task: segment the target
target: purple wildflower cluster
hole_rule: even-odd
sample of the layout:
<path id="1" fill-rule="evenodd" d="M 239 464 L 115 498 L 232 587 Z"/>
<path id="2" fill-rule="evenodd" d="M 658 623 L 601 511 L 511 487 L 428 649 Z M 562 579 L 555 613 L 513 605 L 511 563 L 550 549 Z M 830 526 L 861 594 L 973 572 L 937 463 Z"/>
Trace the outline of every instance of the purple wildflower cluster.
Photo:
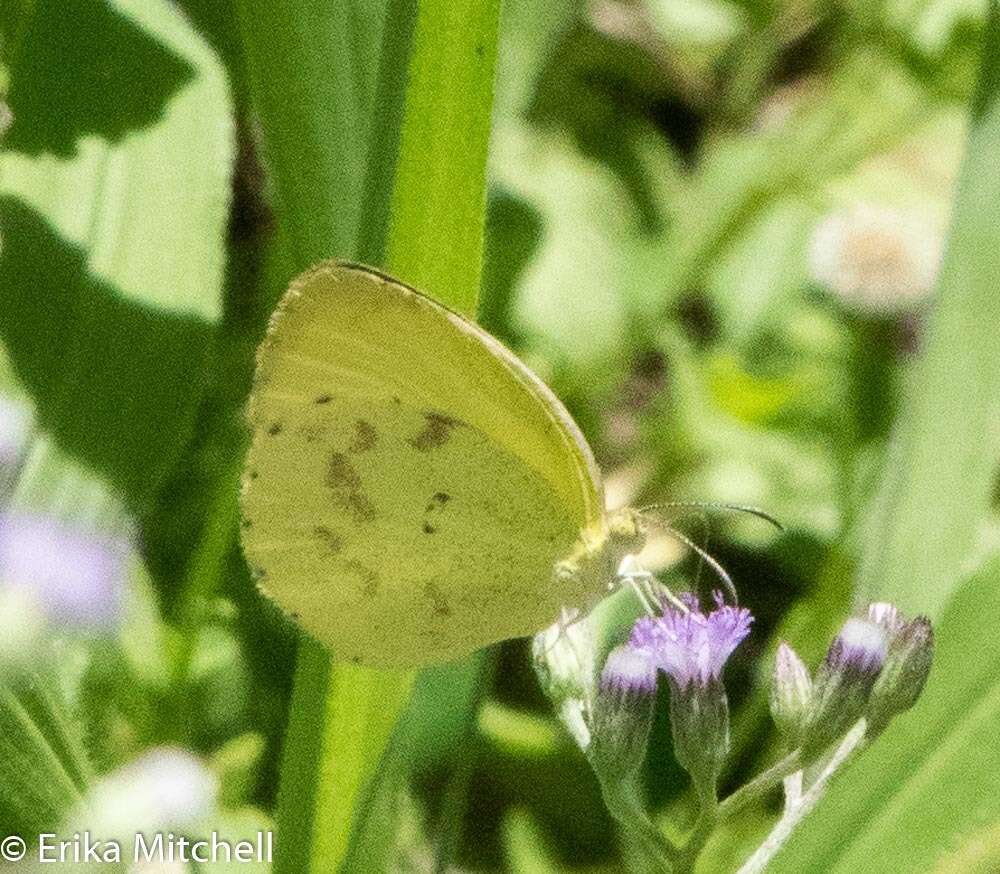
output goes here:
<path id="1" fill-rule="evenodd" d="M 15 658 L 46 626 L 65 631 L 105 632 L 111 630 L 121 618 L 130 550 L 129 538 L 98 532 L 85 525 L 64 521 L 44 513 L 0 506 L 0 654 Z M 9 497 L 29 449 L 33 429 L 31 409 L 23 403 L 0 395 L 0 505 Z"/>
<path id="2" fill-rule="evenodd" d="M 127 569 L 128 549 L 126 540 L 93 533 L 40 514 L 9 512 L 0 516 L 0 585 L 4 592 L 21 595 L 21 602 L 35 605 L 49 623 L 62 628 L 104 630 L 114 625 L 120 617 Z"/>
<path id="3" fill-rule="evenodd" d="M 633 628 L 629 642 L 632 647 L 645 653 L 655 665 L 666 673 L 675 688 L 683 690 L 692 685 L 705 686 L 720 679 L 724 665 L 737 646 L 748 636 L 753 619 L 748 609 L 726 605 L 720 592 L 714 592 L 715 609 L 704 614 L 696 597 L 690 593 L 680 594 L 680 601 L 687 608 L 686 612 L 667 601 L 663 602 L 663 616 L 640 618 Z"/>
<path id="4" fill-rule="evenodd" d="M 868 736 L 878 736 L 893 718 L 915 704 L 929 676 L 934 646 L 931 624 L 925 616 L 906 621 L 893 604 L 875 603 L 870 605 L 865 616 L 849 617 L 835 637 L 814 678 L 810 677 L 802 661 L 785 642 L 780 645 L 776 658 L 771 698 L 772 715 L 786 741 L 794 747 L 801 746 L 806 759 L 814 757 L 840 738 L 861 718 L 866 719 Z"/>
<path id="5" fill-rule="evenodd" d="M 684 592 L 677 601 L 662 600 L 661 615 L 641 617 L 633 626 L 628 643 L 611 652 L 603 669 L 596 708 L 591 756 L 596 768 L 628 765 L 633 771 L 641 762 L 653 715 L 653 702 L 658 671 L 666 673 L 672 689 L 670 708 L 675 754 L 680 764 L 690 773 L 701 796 L 714 796 L 715 782 L 729 748 L 729 723 L 727 698 L 720 678 L 725 664 L 737 646 L 748 636 L 753 619 L 748 609 L 727 605 L 718 591 L 714 595 L 714 609 L 703 611 L 696 596 Z"/>

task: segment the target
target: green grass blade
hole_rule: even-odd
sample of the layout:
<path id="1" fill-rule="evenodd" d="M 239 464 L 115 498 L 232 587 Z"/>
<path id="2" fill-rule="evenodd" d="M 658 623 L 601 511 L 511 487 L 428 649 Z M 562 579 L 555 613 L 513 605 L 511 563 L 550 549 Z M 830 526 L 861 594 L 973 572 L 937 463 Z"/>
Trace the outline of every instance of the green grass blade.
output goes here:
<path id="1" fill-rule="evenodd" d="M 888 455 L 886 472 L 866 530 L 867 541 L 858 582 L 858 600 L 891 599 L 908 610 L 937 614 L 954 590 L 989 503 L 998 453 L 996 448 L 1000 425 L 1000 346 L 996 339 L 996 327 L 1000 322 L 1000 298 L 996 284 L 1000 271 L 1000 35 L 994 4 L 986 42 L 979 90 L 971 118 L 967 152 L 958 190 L 950 240 L 939 281 L 936 307 L 930 322 L 924 354 L 917 369 Z"/>
<path id="2" fill-rule="evenodd" d="M 297 0 L 290 2 L 238 0 L 237 7 L 254 109 L 262 127 L 265 154 L 274 185 L 278 218 L 285 230 L 295 272 L 325 258 L 353 256 L 364 201 L 363 190 L 368 158 L 368 143 L 386 3 L 355 0 L 331 3 L 326 0 Z"/>
<path id="3" fill-rule="evenodd" d="M 464 0 L 451 3 L 423 3 L 418 17 L 397 170 L 386 262 L 389 271 L 457 310 L 474 316 L 480 283 L 486 198 L 486 153 L 489 136 L 500 0 Z"/>
<path id="4" fill-rule="evenodd" d="M 485 194 L 485 173 L 498 10 L 497 0 L 466 0 L 453 4 L 416 4 L 409 0 L 391 0 L 385 25 L 357 31 L 359 5 L 326 6 L 304 1 L 279 16 L 261 15 L 259 4 L 239 4 L 251 86 L 265 136 L 265 148 L 277 191 L 279 218 L 291 243 L 290 263 L 299 270 L 324 257 L 348 255 L 381 265 L 461 311 L 475 313 L 481 265 Z M 366 829 L 364 811 L 376 794 L 373 781 L 417 676 L 412 672 L 376 671 L 330 661 L 319 645 L 305 640 L 300 650 L 279 802 L 277 872 L 333 871 L 345 862 L 353 836 L 367 851 L 350 859 L 351 873 L 379 869 L 381 852 Z M 359 65 L 359 57 L 378 57 L 381 44 L 381 69 Z M 393 767 L 404 768 L 403 756 L 391 756 Z M 335 49 L 352 44 L 355 54 Z M 389 841 L 392 828 L 378 830 Z"/>

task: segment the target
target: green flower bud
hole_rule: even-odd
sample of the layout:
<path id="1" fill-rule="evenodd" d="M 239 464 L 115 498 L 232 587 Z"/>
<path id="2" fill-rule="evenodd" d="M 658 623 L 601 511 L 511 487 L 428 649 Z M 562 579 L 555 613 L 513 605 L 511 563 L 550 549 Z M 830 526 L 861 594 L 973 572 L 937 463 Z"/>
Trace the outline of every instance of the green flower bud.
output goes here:
<path id="1" fill-rule="evenodd" d="M 777 651 L 770 697 L 770 705 L 771 713 L 778 730 L 791 747 L 797 747 L 802 739 L 802 731 L 811 708 L 813 696 L 813 684 L 806 666 L 790 646 L 782 640 Z"/>
<path id="2" fill-rule="evenodd" d="M 813 692 L 811 709 L 802 730 L 802 744 L 803 754 L 807 761 L 820 755 L 830 744 L 839 739 L 864 715 L 872 689 L 885 661 L 887 649 L 886 633 L 880 625 L 864 619 L 850 618 L 838 633 L 817 673 Z"/>
<path id="3" fill-rule="evenodd" d="M 934 634 L 929 619 L 921 616 L 907 622 L 900 619 L 893 608 L 890 616 L 884 604 L 872 604 L 868 614 L 886 629 L 889 637 L 888 649 L 884 667 L 873 688 L 866 714 L 869 734 L 874 737 L 881 733 L 895 716 L 911 708 L 920 696 L 930 672 L 934 648 Z"/>
<path id="4" fill-rule="evenodd" d="M 645 652 L 624 644 L 616 648 L 610 653 L 603 669 L 591 719 L 591 742 L 587 752 L 593 766 L 602 782 L 626 780 L 635 775 L 642 766 L 654 715 L 656 688 L 656 667 Z"/>
<path id="5" fill-rule="evenodd" d="M 594 695 L 595 668 L 594 663 L 595 644 L 590 624 L 586 620 L 571 623 L 563 622 L 555 624 L 533 638 L 532 661 L 542 689 L 552 702 L 559 718 L 580 748 L 586 751 L 590 743 L 590 730 L 586 720 Z"/>
<path id="6" fill-rule="evenodd" d="M 671 683 L 670 713 L 675 755 L 679 764 L 689 773 L 700 796 L 714 798 L 716 782 L 730 748 L 728 700 L 721 679 L 710 679 L 704 684 L 691 684 L 682 688 Z"/>

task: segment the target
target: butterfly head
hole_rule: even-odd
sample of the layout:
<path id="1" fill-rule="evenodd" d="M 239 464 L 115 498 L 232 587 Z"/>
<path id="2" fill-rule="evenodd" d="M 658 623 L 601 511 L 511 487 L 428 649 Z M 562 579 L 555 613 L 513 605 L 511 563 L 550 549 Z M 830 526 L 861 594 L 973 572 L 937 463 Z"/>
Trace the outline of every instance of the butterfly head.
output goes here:
<path id="1" fill-rule="evenodd" d="M 648 531 L 648 526 L 638 511 L 627 508 L 610 513 L 606 523 L 604 550 L 612 556 L 612 560 L 616 562 L 616 567 L 625 556 L 637 554 L 644 546 Z"/>

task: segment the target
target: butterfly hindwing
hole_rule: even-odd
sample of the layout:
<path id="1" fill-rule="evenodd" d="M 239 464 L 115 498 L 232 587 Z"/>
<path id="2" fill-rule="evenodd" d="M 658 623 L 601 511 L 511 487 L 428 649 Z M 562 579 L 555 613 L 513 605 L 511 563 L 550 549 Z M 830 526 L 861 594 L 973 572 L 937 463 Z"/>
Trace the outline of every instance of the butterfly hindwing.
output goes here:
<path id="1" fill-rule="evenodd" d="M 478 328 L 414 291 L 362 268 L 333 264 L 320 266 L 292 286 L 261 349 L 250 414 L 254 433 L 244 481 L 244 548 L 264 590 L 339 656 L 377 664 L 422 664 L 455 657 L 487 643 L 536 631 L 581 593 L 559 591 L 552 582 L 552 567 L 600 510 L 600 484 L 588 449 L 563 408 L 515 357 Z"/>

